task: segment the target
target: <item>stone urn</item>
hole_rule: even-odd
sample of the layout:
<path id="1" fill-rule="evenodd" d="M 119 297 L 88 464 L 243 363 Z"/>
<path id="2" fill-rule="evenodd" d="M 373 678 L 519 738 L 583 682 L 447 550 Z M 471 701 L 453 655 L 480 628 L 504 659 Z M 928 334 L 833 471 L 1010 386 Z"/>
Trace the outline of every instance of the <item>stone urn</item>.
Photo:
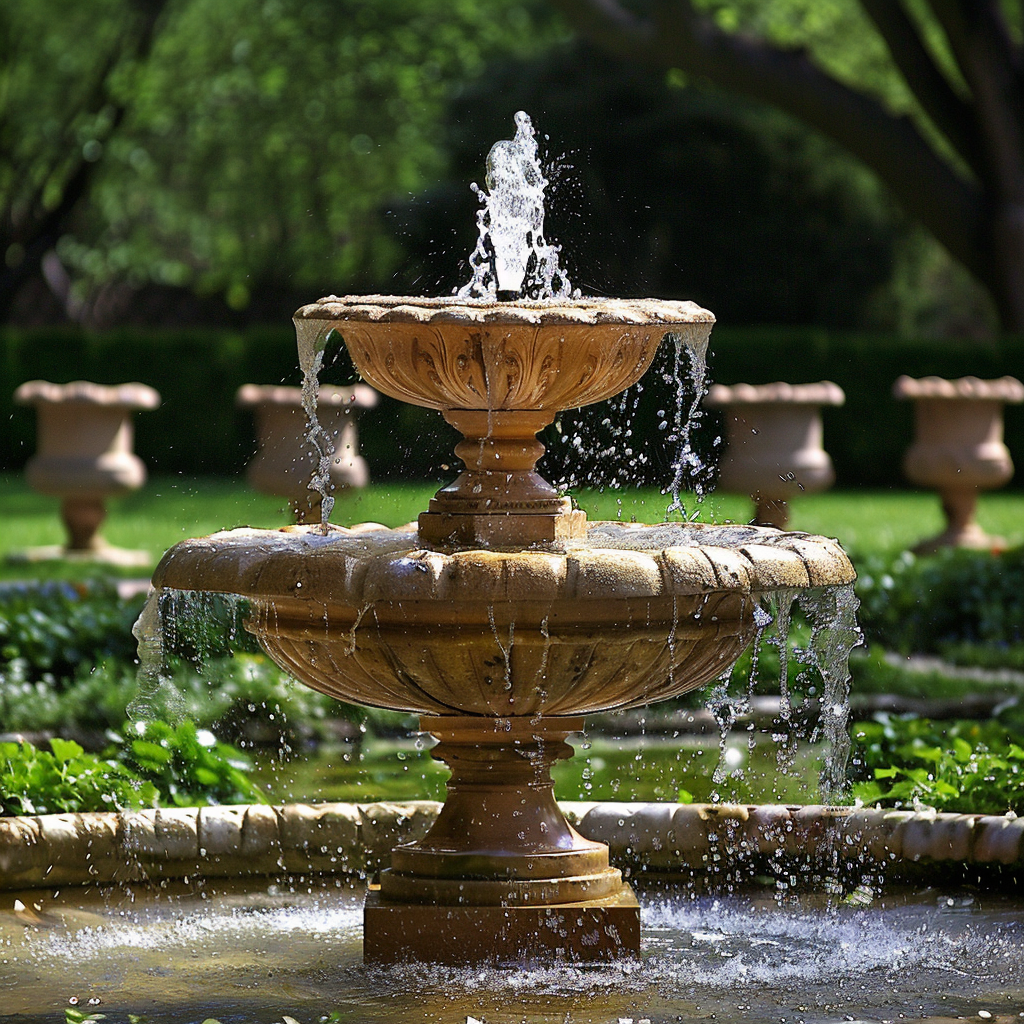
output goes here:
<path id="1" fill-rule="evenodd" d="M 914 553 L 930 553 L 946 546 L 998 550 L 1005 547 L 1005 540 L 986 534 L 975 520 L 978 492 L 1003 487 L 1013 476 L 1013 463 L 1003 440 L 1003 405 L 1024 403 L 1024 383 L 1010 376 L 988 381 L 972 377 L 949 380 L 937 377 L 912 378 L 902 375 L 893 386 L 895 398 L 914 401 L 915 437 L 902 462 L 905 475 L 913 484 L 938 491 L 946 521 L 945 531 L 916 545 Z"/>
<path id="2" fill-rule="evenodd" d="M 801 493 L 819 492 L 831 486 L 835 478 L 832 462 L 823 445 L 822 406 L 841 406 L 845 400 L 844 391 L 832 381 L 796 385 L 783 382 L 755 385 L 742 383 L 731 386 L 713 384 L 704 403 L 707 407 L 723 409 L 725 416 L 726 449 L 721 461 L 718 488 L 723 491 L 750 495 L 757 506 L 754 521 L 758 524 L 785 528 L 789 518 L 788 500 Z"/>
<path id="3" fill-rule="evenodd" d="M 302 391 L 298 387 L 246 384 L 239 389 L 236 397 L 237 405 L 253 409 L 258 445 L 258 450 L 248 465 L 246 475 L 251 486 L 259 492 L 288 498 L 297 522 L 320 521 L 320 495 L 309 486 L 316 464 L 316 457 L 307 439 L 308 421 L 302 402 Z M 370 386 L 359 384 L 351 387 L 320 386 L 317 403 L 317 415 L 320 425 L 334 440 L 334 451 L 329 472 L 331 481 L 336 488 L 363 488 L 369 483 L 369 467 L 359 453 L 357 419 L 360 412 L 377 405 L 378 395 Z"/>
<path id="4" fill-rule="evenodd" d="M 32 560 L 53 557 L 86 557 L 127 565 L 149 565 L 150 557 L 147 552 L 128 551 L 107 545 L 98 530 L 106 516 L 105 498 L 140 488 L 146 480 L 146 467 L 133 451 L 132 411 L 158 408 L 161 400 L 156 390 L 138 382 L 109 386 L 83 381 L 60 384 L 37 380 L 24 383 L 14 393 L 16 403 L 36 407 L 38 428 L 37 452 L 26 465 L 26 477 L 33 490 L 61 499 L 61 516 L 67 531 L 66 546 L 40 549 L 25 554 Z"/>

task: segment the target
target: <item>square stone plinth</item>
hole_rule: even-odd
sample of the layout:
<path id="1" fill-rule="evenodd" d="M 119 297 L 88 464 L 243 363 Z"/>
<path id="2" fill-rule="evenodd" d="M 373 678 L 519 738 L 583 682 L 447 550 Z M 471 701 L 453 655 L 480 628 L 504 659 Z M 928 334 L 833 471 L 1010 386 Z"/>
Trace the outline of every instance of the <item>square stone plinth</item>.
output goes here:
<path id="1" fill-rule="evenodd" d="M 399 903 L 383 899 L 375 887 L 368 891 L 364 906 L 364 961 L 377 965 L 411 961 L 463 965 L 534 962 L 603 962 L 640 955 L 640 917 L 638 901 L 628 885 L 617 894 L 600 900 L 534 907 L 522 906 L 504 907 Z"/>
<path id="2" fill-rule="evenodd" d="M 420 539 L 425 542 L 444 546 L 527 547 L 534 544 L 585 536 L 587 520 L 584 512 L 575 510 L 555 513 L 519 513 L 515 512 L 471 513 L 423 512 L 418 517 L 418 528 Z"/>

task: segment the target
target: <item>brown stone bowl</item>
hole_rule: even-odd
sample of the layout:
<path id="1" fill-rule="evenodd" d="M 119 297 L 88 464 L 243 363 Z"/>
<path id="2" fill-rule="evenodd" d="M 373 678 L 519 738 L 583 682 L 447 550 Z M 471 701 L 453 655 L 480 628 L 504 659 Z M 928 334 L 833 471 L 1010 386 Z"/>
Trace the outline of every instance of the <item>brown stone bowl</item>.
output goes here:
<path id="1" fill-rule="evenodd" d="M 364 526 L 353 529 L 294 527 L 279 531 L 236 530 L 178 544 L 165 555 L 152 578 L 156 587 L 242 595 L 253 602 L 248 627 L 275 661 L 308 686 L 345 701 L 430 715 L 565 716 L 641 705 L 682 694 L 724 674 L 753 637 L 755 604 L 766 591 L 843 585 L 854 581 L 854 569 L 836 541 L 766 528 L 593 523 L 584 542 L 558 550 L 442 552 L 421 547 L 415 530 Z"/>
<path id="2" fill-rule="evenodd" d="M 705 344 L 716 318 L 693 302 L 660 300 L 580 299 L 558 301 L 501 303 L 441 298 L 428 299 L 387 296 L 328 297 L 299 309 L 295 314 L 296 325 L 309 324 L 326 332 L 335 327 L 342 335 L 359 374 L 381 392 L 404 402 L 442 410 L 559 410 L 587 405 L 612 397 L 635 383 L 646 372 L 665 333 L 681 334 L 690 345 Z"/>

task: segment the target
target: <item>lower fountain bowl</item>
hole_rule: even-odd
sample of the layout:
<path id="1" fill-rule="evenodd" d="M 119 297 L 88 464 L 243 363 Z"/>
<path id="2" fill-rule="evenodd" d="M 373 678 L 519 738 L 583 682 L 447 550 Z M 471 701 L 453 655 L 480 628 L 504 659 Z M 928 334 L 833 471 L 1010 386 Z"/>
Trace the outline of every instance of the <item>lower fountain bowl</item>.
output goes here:
<path id="1" fill-rule="evenodd" d="M 643 705 L 697 688 L 726 672 L 753 637 L 755 608 L 765 592 L 845 585 L 854 580 L 854 569 L 836 541 L 766 528 L 593 523 L 585 540 L 550 549 L 509 552 L 489 550 L 438 551 L 422 546 L 414 529 L 294 527 L 279 531 L 236 530 L 178 544 L 166 554 L 153 577 L 155 587 L 238 594 L 253 601 L 248 625 L 274 660 L 306 684 L 340 700 L 431 715 L 470 715 L 494 718 L 571 715 Z"/>

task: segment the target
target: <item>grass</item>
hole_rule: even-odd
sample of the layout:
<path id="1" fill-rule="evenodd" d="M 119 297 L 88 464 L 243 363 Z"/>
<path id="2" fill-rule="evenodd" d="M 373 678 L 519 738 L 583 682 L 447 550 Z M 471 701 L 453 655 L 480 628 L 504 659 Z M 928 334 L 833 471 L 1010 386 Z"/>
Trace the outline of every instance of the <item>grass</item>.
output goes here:
<path id="1" fill-rule="evenodd" d="M 271 529 L 291 521 L 284 500 L 254 493 L 242 479 L 157 477 L 137 492 L 109 500 L 103 534 L 112 545 L 150 551 L 153 565 L 165 549 L 183 539 L 242 525 Z M 939 531 L 943 520 L 935 495 L 909 491 L 834 491 L 805 497 L 793 503 L 790 528 L 837 537 L 853 555 L 894 554 Z M 31 492 L 20 475 L 0 473 L 0 578 L 44 577 L 81 578 L 96 569 L 63 561 L 26 566 L 6 564 L 6 555 L 31 547 L 59 544 L 64 537 L 56 499 Z M 339 493 L 332 520 L 341 525 L 375 520 L 391 527 L 415 520 L 437 487 L 434 483 L 381 483 L 359 492 Z M 656 522 L 664 520 L 668 499 L 655 489 L 628 491 L 582 492 L 575 497 L 591 519 L 617 519 Z M 979 502 L 979 520 L 986 530 L 1016 544 L 1024 543 L 1024 491 L 985 494 Z M 714 495 L 702 502 L 685 501 L 687 513 L 712 522 L 748 522 L 752 505 L 739 495 Z M 146 575 L 146 570 L 120 570 L 120 575 Z"/>

